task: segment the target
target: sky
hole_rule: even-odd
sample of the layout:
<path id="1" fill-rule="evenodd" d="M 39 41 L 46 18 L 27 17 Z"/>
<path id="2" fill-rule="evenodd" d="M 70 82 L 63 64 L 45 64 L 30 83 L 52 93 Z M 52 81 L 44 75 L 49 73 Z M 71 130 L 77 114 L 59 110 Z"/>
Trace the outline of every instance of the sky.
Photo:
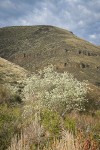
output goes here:
<path id="1" fill-rule="evenodd" d="M 0 27 L 11 26 L 30 25 L 51 25 L 60 27 L 71 31 L 79 37 L 80 37 L 89 41 L 95 44 L 100 45 L 100 0 L 0 0 Z"/>

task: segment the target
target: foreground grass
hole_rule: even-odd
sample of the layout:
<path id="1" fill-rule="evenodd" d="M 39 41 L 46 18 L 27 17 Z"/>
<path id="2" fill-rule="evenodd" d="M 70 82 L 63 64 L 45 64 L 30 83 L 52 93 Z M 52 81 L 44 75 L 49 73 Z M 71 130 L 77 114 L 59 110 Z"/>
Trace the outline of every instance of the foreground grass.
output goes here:
<path id="1" fill-rule="evenodd" d="M 3 92 L 1 89 L 1 106 L 0 104 L 1 112 L 1 120 L 0 124 L 1 126 L 0 130 L 1 134 L 1 150 L 6 150 L 4 149 L 13 150 L 91 150 L 99 150 L 100 142 L 100 111 L 98 107 L 99 103 L 92 94 L 86 82 L 80 82 L 76 80 L 73 76 L 67 73 L 56 73 L 52 65 L 51 67 L 45 69 L 34 75 L 26 81 L 26 85 L 23 91 L 23 98 L 24 104 L 22 108 L 19 104 L 21 103 L 21 99 L 13 93 L 9 94 L 8 90 L 4 88 Z"/>
<path id="2" fill-rule="evenodd" d="M 19 127 L 18 127 L 21 120 L 21 99 L 19 95 L 17 95 L 12 91 L 8 88 L 3 85 L 0 85 L 0 150 L 4 150 L 7 149 L 7 148 L 10 144 L 11 139 L 14 135 L 15 134 L 19 133 L 20 131 Z"/>
<path id="3" fill-rule="evenodd" d="M 48 110 L 43 111 L 40 116 L 38 113 L 31 122 L 32 123 L 23 128 L 21 135 L 20 134 L 19 139 L 17 134 L 11 141 L 11 147 L 10 145 L 9 150 L 15 150 L 19 149 L 24 150 L 24 149 L 33 150 L 78 150 L 99 150 L 100 142 L 100 134 L 99 136 L 100 130 L 100 121 L 97 119 L 100 119 L 100 116 L 98 116 L 98 113 L 93 117 L 89 115 L 73 114 L 68 114 L 67 113 L 66 118 L 61 118 L 61 116 L 55 112 Z"/>
<path id="4" fill-rule="evenodd" d="M 14 134 L 19 132 L 18 129 L 19 131 L 18 127 L 19 121 L 20 112 L 20 108 L 18 107 L 16 107 L 12 108 L 14 107 L 9 107 L 5 104 L 6 105 L 1 105 L 0 108 L 0 148 L 1 150 L 5 150 L 8 146 L 9 145 L 10 145 L 11 138 L 15 135 Z"/>

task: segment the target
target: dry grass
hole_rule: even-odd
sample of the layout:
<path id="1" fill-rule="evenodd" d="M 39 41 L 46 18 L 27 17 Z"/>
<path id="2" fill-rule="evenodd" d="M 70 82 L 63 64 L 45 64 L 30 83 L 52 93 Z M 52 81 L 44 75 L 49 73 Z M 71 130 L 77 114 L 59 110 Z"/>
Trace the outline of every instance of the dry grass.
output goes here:
<path id="1" fill-rule="evenodd" d="M 74 136 L 72 135 L 74 134 L 72 134 L 67 131 L 68 132 L 64 131 L 63 134 L 64 134 L 62 138 L 63 139 L 57 140 L 59 139 L 54 139 L 51 143 L 48 139 L 46 144 L 47 145 L 43 147 L 42 150 L 79 150 L 83 150 L 79 148 L 81 148 L 81 146 L 78 141 L 79 140 L 75 140 Z M 28 138 L 27 140 L 27 134 L 23 133 L 22 135 L 21 133 L 20 139 L 19 141 L 17 136 L 16 136 L 12 139 L 11 146 L 7 149 L 10 150 L 31 150 L 32 144 L 32 143 L 30 145 L 31 139 Z M 37 148 L 35 149 L 39 150 L 41 149 L 40 142 L 41 141 L 38 141 L 37 146 Z M 32 139 L 33 144 L 35 143 L 34 139 Z M 30 133 L 29 131 L 28 135 Z M 32 133 L 35 134 L 34 132 Z M 33 135 L 35 136 L 37 135 Z"/>
<path id="2" fill-rule="evenodd" d="M 11 63 L 8 61 L 2 58 L 0 58 L 0 77 L 1 83 L 6 83 L 6 84 L 11 82 L 15 82 L 25 79 L 28 74 L 28 72 L 24 69 L 12 63 Z"/>
<path id="3" fill-rule="evenodd" d="M 72 133 L 71 133 L 67 131 L 63 131 L 63 135 L 61 139 L 60 140 L 56 139 L 53 140 L 52 144 L 47 147 L 44 147 L 43 150 L 82 150 L 80 149 L 80 145 L 78 141 L 79 140 L 76 140 Z"/>
<path id="4" fill-rule="evenodd" d="M 73 134 L 73 132 L 70 128 L 71 122 L 69 122 L 69 128 L 65 129 L 64 128 L 66 127 L 62 126 L 62 130 L 60 136 L 58 137 L 55 136 L 51 137 L 49 133 L 46 133 L 49 131 L 45 131 L 43 127 L 41 126 L 37 117 L 36 118 L 28 127 L 24 128 L 20 136 L 18 137 L 17 135 L 13 138 L 11 142 L 11 146 L 7 149 L 10 150 L 99 150 L 99 146 L 100 146 L 98 141 L 99 139 L 97 141 L 96 137 L 94 138 L 92 127 L 96 128 L 94 129 L 95 135 L 99 130 L 96 131 L 95 129 L 97 129 L 97 125 L 99 125 L 98 120 L 97 122 L 99 116 L 96 118 L 91 117 L 91 116 L 74 114 L 70 114 L 67 118 L 69 117 L 71 120 L 72 122 L 73 118 L 75 120 L 75 124 L 77 124 L 77 128 L 75 130 L 75 134 Z M 88 128 L 89 126 L 90 128 L 90 129 Z"/>
<path id="5" fill-rule="evenodd" d="M 11 146 L 7 149 L 10 150 L 30 150 L 34 147 L 37 147 L 38 148 L 40 144 L 42 138 L 40 137 L 42 136 L 44 131 L 42 126 L 40 126 L 38 122 L 36 120 L 32 122 L 28 127 L 24 128 L 20 135 L 21 136 L 16 135 L 12 138 L 11 142 Z"/>
<path id="6" fill-rule="evenodd" d="M 30 140 L 26 138 L 28 136 L 25 133 L 21 134 L 20 140 L 19 141 L 17 136 L 16 136 L 12 139 L 11 146 L 7 149 L 10 150 L 99 150 L 99 148 L 98 144 L 89 137 L 85 139 L 83 139 L 83 134 L 81 133 L 75 138 L 72 133 L 71 133 L 68 131 L 63 131 L 63 135 L 61 139 L 56 139 L 55 137 L 53 141 L 51 141 L 47 140 L 46 142 L 46 146 L 45 146 L 41 148 L 41 143 L 37 143 L 37 145 L 38 146 L 34 147 L 34 141 L 32 139 L 33 145 L 33 146 L 31 145 L 30 144 Z"/>

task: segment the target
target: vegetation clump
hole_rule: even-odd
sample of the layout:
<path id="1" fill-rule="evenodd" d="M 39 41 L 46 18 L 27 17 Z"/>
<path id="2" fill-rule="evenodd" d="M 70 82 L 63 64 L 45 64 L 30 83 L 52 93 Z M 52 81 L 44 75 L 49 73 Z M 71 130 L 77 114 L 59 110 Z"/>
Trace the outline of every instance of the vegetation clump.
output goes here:
<path id="1" fill-rule="evenodd" d="M 38 103 L 38 106 L 42 108 L 43 107 L 47 108 L 51 110 L 51 109 L 56 111 L 63 115 L 67 112 L 71 112 L 72 110 L 77 111 L 85 111 L 85 105 L 88 101 L 87 97 L 86 99 L 87 89 L 87 85 L 85 82 L 81 82 L 76 79 L 70 74 L 66 72 L 62 73 L 59 73 L 55 71 L 53 66 L 52 65 L 50 66 L 44 69 L 44 70 L 39 72 L 38 75 L 34 75 L 30 78 L 28 79 L 26 87 L 24 88 L 24 92 L 25 100 L 30 100 L 30 99 Z M 34 100 L 37 99 L 36 101 Z M 34 97 L 35 95 L 35 99 Z"/>
<path id="2" fill-rule="evenodd" d="M 21 99 L 20 96 L 15 93 L 14 92 L 14 91 L 10 89 L 12 88 L 8 88 L 3 85 L 0 85 L 0 149 L 3 150 L 7 149 L 7 148 L 10 144 L 11 139 L 14 135 L 16 132 L 16 135 L 19 131 L 18 126 L 20 121 L 21 113 L 21 108 L 20 110 L 21 106 L 19 104 L 21 103 Z"/>
<path id="3" fill-rule="evenodd" d="M 14 91 L 14 87 L 12 90 L 12 87 L 7 85 L 4 85 L 0 84 L 0 104 L 2 104 L 13 105 L 22 103 L 22 99 L 21 99 L 20 95 L 19 95 Z"/>

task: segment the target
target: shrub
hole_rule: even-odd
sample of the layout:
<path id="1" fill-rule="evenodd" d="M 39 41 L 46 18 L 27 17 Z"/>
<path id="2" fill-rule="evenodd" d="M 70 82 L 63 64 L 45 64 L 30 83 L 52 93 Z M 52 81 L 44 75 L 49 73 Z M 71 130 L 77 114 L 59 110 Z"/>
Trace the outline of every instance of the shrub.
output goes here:
<path id="1" fill-rule="evenodd" d="M 15 91 L 11 89 L 11 87 L 3 85 L 0 85 L 0 104 L 7 104 L 8 105 L 21 103 L 22 101 L 20 95 L 16 94 L 16 92 Z"/>
<path id="2" fill-rule="evenodd" d="M 14 96 L 13 94 L 10 100 L 10 103 L 15 104 L 13 103 L 17 104 L 17 103 L 21 104 L 22 103 L 22 99 L 21 98 L 18 94 L 14 94 Z"/>
<path id="3" fill-rule="evenodd" d="M 44 69 L 44 70 L 39 72 L 37 75 L 33 75 L 32 77 L 27 80 L 27 84 L 25 88 L 24 87 L 24 91 L 25 101 L 30 100 L 34 101 L 34 103 L 40 107 L 45 107 L 49 109 L 55 110 L 61 114 L 64 115 L 66 112 L 74 110 L 79 111 L 85 111 L 85 102 L 86 104 L 88 100 L 86 98 L 87 88 L 87 84 L 83 82 L 80 82 L 76 79 L 70 74 L 66 72 L 62 73 L 58 73 L 55 71 L 53 66 L 52 65 L 50 66 Z M 35 100 L 36 98 L 36 102 Z"/>
<path id="4" fill-rule="evenodd" d="M 85 105 L 87 111 L 89 112 L 89 110 L 92 114 L 93 112 L 94 114 L 95 110 L 100 110 L 100 94 L 96 93 L 92 88 L 92 90 L 88 90 L 86 97 L 87 97 L 88 101 Z"/>
<path id="5" fill-rule="evenodd" d="M 0 85 L 0 104 L 3 103 L 7 103 L 9 100 L 11 96 L 11 94 L 10 90 L 5 87 L 4 85 Z"/>

